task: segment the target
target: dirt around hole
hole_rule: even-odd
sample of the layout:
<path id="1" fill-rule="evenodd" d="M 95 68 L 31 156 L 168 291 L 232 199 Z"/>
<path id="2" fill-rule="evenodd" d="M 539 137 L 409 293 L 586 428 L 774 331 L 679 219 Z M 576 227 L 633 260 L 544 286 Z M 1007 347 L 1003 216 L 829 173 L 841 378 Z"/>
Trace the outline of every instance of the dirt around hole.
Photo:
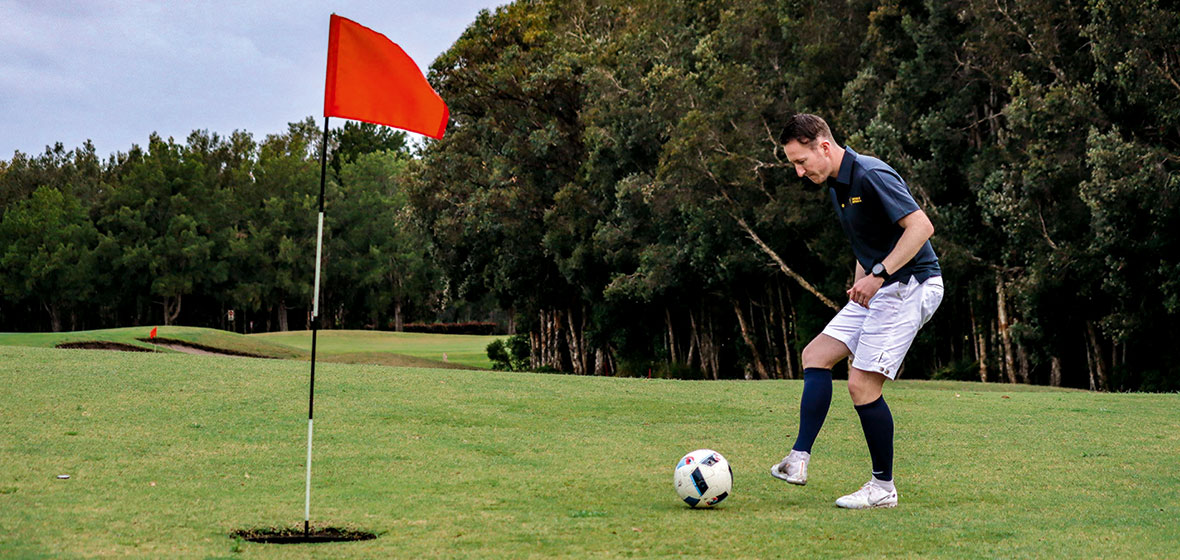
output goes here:
<path id="1" fill-rule="evenodd" d="M 371 532 L 330 527 L 324 528 L 313 528 L 306 535 L 302 529 L 288 528 L 266 528 L 246 529 L 235 531 L 230 536 L 252 542 L 275 544 L 288 544 L 361 541 L 374 539 L 378 536 Z"/>

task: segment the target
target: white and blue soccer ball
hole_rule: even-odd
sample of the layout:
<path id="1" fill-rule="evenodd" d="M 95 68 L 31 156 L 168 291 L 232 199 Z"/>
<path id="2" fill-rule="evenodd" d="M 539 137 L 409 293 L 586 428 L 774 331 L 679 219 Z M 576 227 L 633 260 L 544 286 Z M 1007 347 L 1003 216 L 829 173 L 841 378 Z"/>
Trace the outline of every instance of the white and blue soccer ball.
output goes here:
<path id="1" fill-rule="evenodd" d="M 674 473 L 674 483 L 678 496 L 692 507 L 713 507 L 728 497 L 732 489 L 732 470 L 728 462 L 721 454 L 709 449 L 699 449 L 686 454 L 677 464 Z"/>

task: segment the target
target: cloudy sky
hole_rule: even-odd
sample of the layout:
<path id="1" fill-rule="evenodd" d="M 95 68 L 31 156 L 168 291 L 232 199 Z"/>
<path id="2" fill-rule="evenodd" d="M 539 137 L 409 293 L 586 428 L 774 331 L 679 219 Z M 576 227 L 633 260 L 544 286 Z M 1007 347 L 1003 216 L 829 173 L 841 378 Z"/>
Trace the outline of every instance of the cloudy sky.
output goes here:
<path id="1" fill-rule="evenodd" d="M 253 133 L 256 139 L 285 130 L 287 123 L 311 116 L 321 119 L 329 16 L 333 12 L 378 31 L 400 45 L 425 72 L 436 57 L 449 47 L 482 10 L 506 4 L 506 0 L 281 1 L 167 0 L 0 0 L 0 160 L 10 159 L 16 150 L 33 155 L 60 141 L 68 150 L 92 139 L 100 156 L 127 150 L 134 144 L 145 145 L 151 132 L 182 142 L 194 128 L 226 135 L 238 128 Z"/>

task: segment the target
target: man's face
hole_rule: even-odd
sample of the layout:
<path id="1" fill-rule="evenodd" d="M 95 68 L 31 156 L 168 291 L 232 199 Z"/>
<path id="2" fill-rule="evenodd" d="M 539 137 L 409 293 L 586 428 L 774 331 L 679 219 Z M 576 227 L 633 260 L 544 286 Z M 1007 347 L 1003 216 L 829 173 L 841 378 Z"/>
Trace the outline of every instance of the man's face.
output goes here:
<path id="1" fill-rule="evenodd" d="M 833 164 L 831 160 L 831 147 L 830 142 L 823 138 L 819 138 L 807 144 L 803 144 L 795 140 L 791 140 L 783 147 L 788 158 L 793 165 L 798 176 L 810 179 L 813 183 L 820 184 L 827 180 L 831 175 Z"/>

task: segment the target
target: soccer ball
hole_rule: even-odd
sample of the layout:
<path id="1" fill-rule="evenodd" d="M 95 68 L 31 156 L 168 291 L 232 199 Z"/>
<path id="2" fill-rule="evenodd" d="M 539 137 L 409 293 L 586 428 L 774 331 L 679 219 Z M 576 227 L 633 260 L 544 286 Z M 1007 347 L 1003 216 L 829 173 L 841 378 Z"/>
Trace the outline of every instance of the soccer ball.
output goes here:
<path id="1" fill-rule="evenodd" d="M 721 454 L 709 449 L 700 449 L 691 452 L 681 458 L 674 471 L 674 484 L 678 495 L 692 507 L 712 507 L 728 497 L 732 487 L 732 470 L 728 462 Z"/>

